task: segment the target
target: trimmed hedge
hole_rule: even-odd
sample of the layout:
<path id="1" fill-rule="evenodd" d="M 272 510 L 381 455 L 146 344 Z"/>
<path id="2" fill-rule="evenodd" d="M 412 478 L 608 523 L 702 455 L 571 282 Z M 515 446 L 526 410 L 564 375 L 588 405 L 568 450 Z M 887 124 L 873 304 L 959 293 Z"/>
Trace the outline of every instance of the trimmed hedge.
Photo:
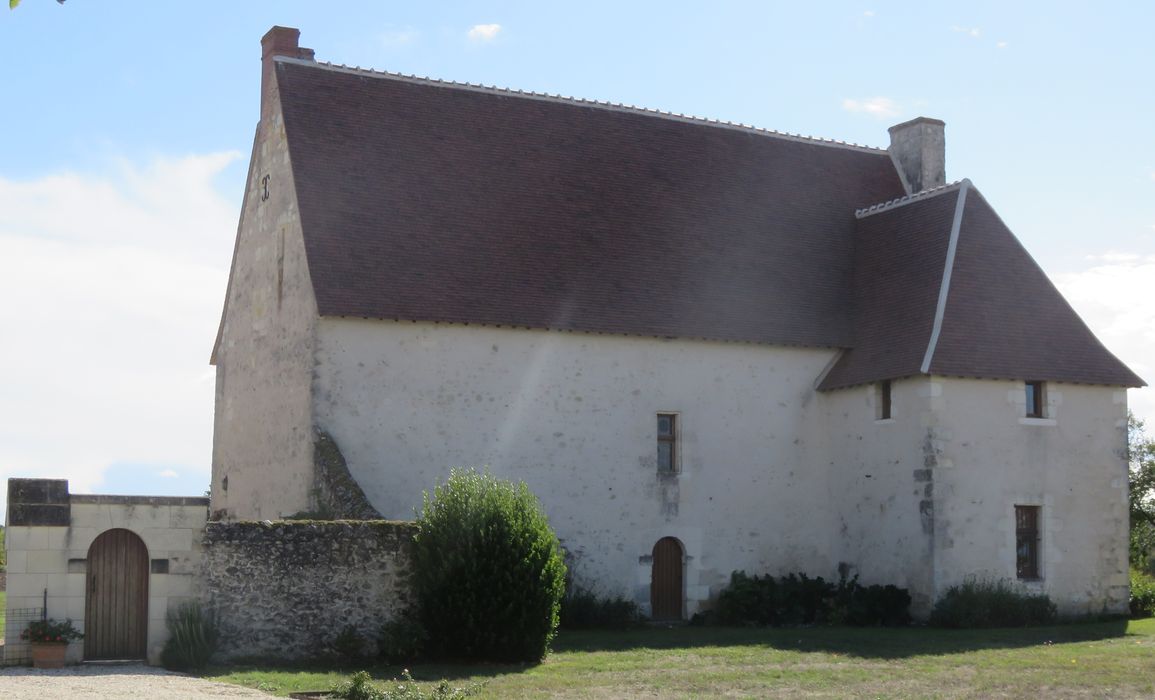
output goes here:
<path id="1" fill-rule="evenodd" d="M 908 624 L 910 620 L 909 608 L 912 599 L 907 590 L 891 585 L 861 586 L 855 577 L 849 580 L 841 579 L 838 583 L 828 582 L 821 577 L 811 578 L 802 573 L 782 577 L 749 575 L 741 571 L 732 572 L 730 585 L 719 595 L 714 613 L 716 623 L 731 625 L 776 626 L 810 624 L 844 624 L 858 626 L 895 626 Z"/>
<path id="2" fill-rule="evenodd" d="M 418 617 L 427 634 L 425 650 L 435 657 L 513 662 L 541 660 L 557 630 L 566 571 L 558 541 L 538 501 L 524 483 L 515 484 L 471 471 L 453 471 L 446 483 L 437 487 L 432 496 L 426 493 L 414 538 L 413 575 Z"/>
<path id="3" fill-rule="evenodd" d="M 601 598 L 591 591 L 576 586 L 567 592 L 561 603 L 560 614 L 560 627 L 566 629 L 623 629 L 643 621 L 637 604 L 620 596 L 612 598 Z"/>

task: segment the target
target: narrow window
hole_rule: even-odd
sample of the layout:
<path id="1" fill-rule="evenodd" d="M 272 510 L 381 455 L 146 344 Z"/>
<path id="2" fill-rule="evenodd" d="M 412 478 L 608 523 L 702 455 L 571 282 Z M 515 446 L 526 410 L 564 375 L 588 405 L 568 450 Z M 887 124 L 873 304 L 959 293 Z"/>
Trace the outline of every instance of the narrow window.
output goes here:
<path id="1" fill-rule="evenodd" d="M 1040 381 L 1025 381 L 1026 403 L 1026 417 L 1031 418 L 1043 418 L 1045 402 L 1044 395 L 1044 382 Z"/>
<path id="2" fill-rule="evenodd" d="M 1022 579 L 1036 579 L 1041 578 L 1039 572 L 1039 514 L 1040 508 L 1036 506 L 1025 506 L 1015 505 L 1016 531 L 1016 560 L 1017 578 Z"/>
<path id="3" fill-rule="evenodd" d="M 657 414 L 657 444 L 658 472 L 676 473 L 676 414 Z"/>
<path id="4" fill-rule="evenodd" d="M 883 380 L 878 385 L 878 403 L 877 418 L 880 420 L 892 419 L 892 384 L 891 380 Z"/>

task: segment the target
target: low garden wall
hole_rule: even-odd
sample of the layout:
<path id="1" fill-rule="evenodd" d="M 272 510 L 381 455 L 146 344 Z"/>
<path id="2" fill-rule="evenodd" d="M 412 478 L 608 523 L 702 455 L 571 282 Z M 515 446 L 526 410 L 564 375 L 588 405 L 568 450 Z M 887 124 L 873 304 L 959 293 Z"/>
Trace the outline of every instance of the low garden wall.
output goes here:
<path id="1" fill-rule="evenodd" d="M 205 603 L 215 613 L 220 631 L 219 655 L 224 658 L 252 657 L 290 659 L 312 658 L 332 654 L 337 636 L 350 625 L 367 640 L 375 640 L 384 624 L 406 608 L 409 602 L 409 548 L 414 532 L 413 523 L 376 520 L 352 521 L 209 522 L 205 527 L 202 580 Z"/>

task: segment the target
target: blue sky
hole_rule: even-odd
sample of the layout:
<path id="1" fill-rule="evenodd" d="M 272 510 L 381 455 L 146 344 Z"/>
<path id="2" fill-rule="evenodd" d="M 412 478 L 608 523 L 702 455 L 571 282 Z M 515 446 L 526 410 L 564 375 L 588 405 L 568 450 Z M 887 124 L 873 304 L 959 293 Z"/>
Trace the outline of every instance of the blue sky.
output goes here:
<path id="1" fill-rule="evenodd" d="M 273 24 L 298 27 L 321 61 L 633 104 L 882 147 L 890 125 L 922 114 L 946 120 L 948 179 L 971 178 L 1109 348 L 1149 380 L 1155 380 L 1155 304 L 1155 91 L 1153 85 L 1155 5 L 1148 3 L 1006 3 L 762 2 L 405 2 L 115 2 L 24 0 L 16 10 L 0 14 L 0 361 L 11 375 L 0 384 L 0 476 L 70 477 L 76 491 L 198 494 L 210 480 L 213 372 L 206 362 L 219 315 L 258 104 L 260 37 Z M 1138 414 L 1155 420 L 1155 396 L 1145 389 L 1129 395 Z"/>

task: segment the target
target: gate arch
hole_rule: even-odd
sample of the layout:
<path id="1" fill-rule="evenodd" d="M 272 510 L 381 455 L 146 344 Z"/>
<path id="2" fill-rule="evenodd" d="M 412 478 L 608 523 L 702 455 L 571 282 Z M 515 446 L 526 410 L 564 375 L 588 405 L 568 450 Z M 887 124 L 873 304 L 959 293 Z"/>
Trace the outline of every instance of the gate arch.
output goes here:
<path id="1" fill-rule="evenodd" d="M 84 644 L 86 660 L 141 659 L 146 657 L 147 645 L 149 561 L 147 548 L 139 536 L 129 530 L 117 528 L 105 531 L 94 540 L 88 551 L 87 561 Z"/>
<path id="2" fill-rule="evenodd" d="M 681 543 L 674 537 L 663 537 L 654 546 L 652 553 L 651 585 L 650 589 L 651 605 L 651 616 L 654 621 L 679 621 L 683 619 L 684 586 L 683 582 L 684 560 L 684 550 Z"/>

